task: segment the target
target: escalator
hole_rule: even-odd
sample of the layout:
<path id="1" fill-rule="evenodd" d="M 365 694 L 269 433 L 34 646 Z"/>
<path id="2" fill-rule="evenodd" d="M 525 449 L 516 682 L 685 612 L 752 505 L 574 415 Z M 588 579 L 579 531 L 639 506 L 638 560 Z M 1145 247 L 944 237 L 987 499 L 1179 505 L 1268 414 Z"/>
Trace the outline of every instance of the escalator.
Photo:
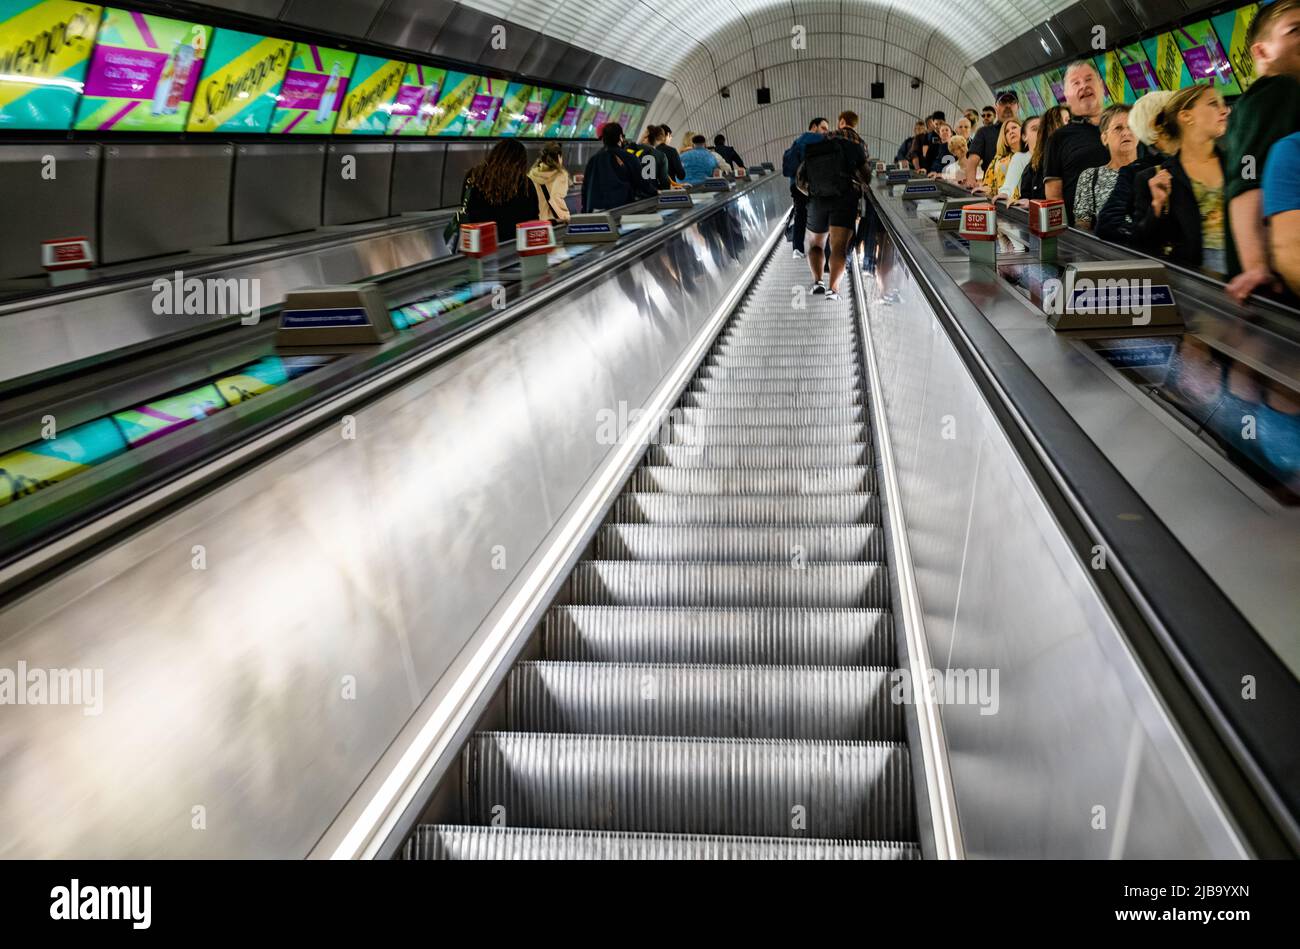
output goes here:
<path id="1" fill-rule="evenodd" d="M 735 858 L 915 859 L 921 857 L 903 705 L 891 700 L 891 678 L 898 664 L 859 331 L 847 275 L 841 303 L 810 295 L 805 310 L 790 307 L 791 287 L 808 282 L 807 265 L 783 258 L 779 246 L 731 317 L 539 627 L 531 652 L 511 669 L 499 696 L 494 728 L 473 733 L 437 799 L 457 801 L 415 828 L 403 849 L 407 859 L 582 858 Z"/>

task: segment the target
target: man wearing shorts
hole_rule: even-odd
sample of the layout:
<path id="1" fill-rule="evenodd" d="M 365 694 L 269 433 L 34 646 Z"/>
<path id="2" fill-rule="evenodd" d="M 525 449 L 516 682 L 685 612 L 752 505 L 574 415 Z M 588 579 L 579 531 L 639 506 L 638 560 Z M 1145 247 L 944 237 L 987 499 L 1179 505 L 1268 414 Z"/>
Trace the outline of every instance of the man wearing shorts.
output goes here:
<path id="1" fill-rule="evenodd" d="M 869 181 L 868 155 L 862 140 L 856 131 L 858 116 L 849 110 L 839 116 L 837 132 L 823 143 L 807 147 L 798 178 L 799 189 L 810 197 L 807 220 L 808 242 L 807 256 L 814 279 L 812 292 L 829 300 L 839 300 L 838 287 L 845 269 L 849 245 L 856 228 L 864 182 Z M 823 281 L 828 240 L 830 249 L 830 266 L 829 285 Z"/>

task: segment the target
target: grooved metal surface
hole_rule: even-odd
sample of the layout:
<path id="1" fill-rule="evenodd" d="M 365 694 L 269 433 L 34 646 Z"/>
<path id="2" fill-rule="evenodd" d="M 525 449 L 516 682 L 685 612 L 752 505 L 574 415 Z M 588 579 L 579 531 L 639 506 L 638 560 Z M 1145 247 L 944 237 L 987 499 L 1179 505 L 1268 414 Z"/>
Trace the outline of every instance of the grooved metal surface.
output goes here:
<path id="1" fill-rule="evenodd" d="M 531 658 L 513 666 L 503 688 L 498 731 L 476 732 L 461 753 L 460 821 L 490 827 L 424 826 L 407 845 L 409 858 L 784 858 L 909 859 L 919 856 L 903 705 L 893 695 L 896 667 L 887 565 L 857 329 L 848 304 L 811 297 L 806 308 L 782 307 L 790 286 L 807 278 L 803 265 L 774 257 L 722 331 L 616 502 L 548 611 Z"/>
<path id="2" fill-rule="evenodd" d="M 404 859 L 465 860 L 534 859 L 571 860 L 690 860 L 920 860 L 920 849 L 914 844 L 863 841 L 683 834 L 629 833 L 524 828 L 442 825 L 421 827 L 407 844 Z"/>

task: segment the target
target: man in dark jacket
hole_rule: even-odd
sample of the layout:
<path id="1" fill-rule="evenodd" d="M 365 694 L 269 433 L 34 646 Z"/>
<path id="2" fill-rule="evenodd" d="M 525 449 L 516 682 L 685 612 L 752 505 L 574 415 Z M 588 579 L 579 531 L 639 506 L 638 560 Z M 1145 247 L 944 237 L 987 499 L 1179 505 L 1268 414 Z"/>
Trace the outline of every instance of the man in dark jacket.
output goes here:
<path id="1" fill-rule="evenodd" d="M 789 175 L 790 189 L 794 209 L 791 236 L 794 260 L 805 258 L 805 238 L 808 208 L 808 197 L 796 187 L 794 175 Z M 804 150 L 810 144 L 822 141 L 829 132 L 829 121 L 823 117 L 817 117 L 810 121 L 808 131 L 799 136 L 787 151 L 787 160 L 782 162 L 788 167 L 797 170 L 802 163 Z"/>
<path id="2" fill-rule="evenodd" d="M 608 123 L 601 130 L 600 137 L 604 147 L 589 160 L 585 168 L 582 189 L 582 205 L 585 212 L 609 210 L 632 202 L 638 194 L 640 173 L 633 157 L 622 148 L 623 130 L 617 123 Z"/>
<path id="3" fill-rule="evenodd" d="M 674 182 L 682 182 L 685 178 L 685 171 L 680 160 L 679 153 L 672 144 L 673 133 L 671 128 L 665 124 L 660 126 L 666 137 L 661 147 L 667 156 L 669 161 L 668 172 Z"/>
<path id="4" fill-rule="evenodd" d="M 717 134 L 714 139 L 714 151 L 736 171 L 744 171 L 744 160 L 733 147 L 726 144 L 725 135 Z"/>

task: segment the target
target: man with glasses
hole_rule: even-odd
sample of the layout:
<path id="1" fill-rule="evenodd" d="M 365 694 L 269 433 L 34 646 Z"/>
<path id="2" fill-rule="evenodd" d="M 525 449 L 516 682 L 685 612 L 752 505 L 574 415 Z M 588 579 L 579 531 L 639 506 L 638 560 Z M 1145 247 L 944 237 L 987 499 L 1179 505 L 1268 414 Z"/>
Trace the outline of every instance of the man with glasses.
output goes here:
<path id="1" fill-rule="evenodd" d="M 992 121 L 989 108 L 984 109 L 984 124 L 975 134 L 973 140 L 969 143 L 968 154 L 964 162 L 966 180 L 971 181 L 975 180 L 980 167 L 988 168 L 996 155 L 1002 124 L 1008 121 L 1019 121 L 1019 103 L 1017 94 L 1012 90 L 1002 92 L 997 98 L 996 113 L 996 121 Z"/>

